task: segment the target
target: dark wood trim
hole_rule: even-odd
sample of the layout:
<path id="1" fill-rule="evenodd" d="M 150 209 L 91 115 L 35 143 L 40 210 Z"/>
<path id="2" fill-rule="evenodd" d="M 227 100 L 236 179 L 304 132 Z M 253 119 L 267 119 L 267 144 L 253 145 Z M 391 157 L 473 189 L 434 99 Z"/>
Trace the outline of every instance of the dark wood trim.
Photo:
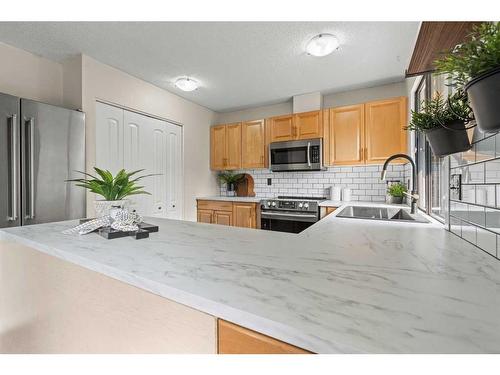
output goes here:
<path id="1" fill-rule="evenodd" d="M 472 22 L 449 22 L 423 21 L 421 25 L 417 39 L 408 68 L 406 71 L 406 77 L 410 77 L 430 72 L 434 70 L 433 63 L 440 55 L 440 54 L 453 48 L 458 44 L 464 41 L 471 32 L 474 26 L 481 23 L 476 21 Z"/>

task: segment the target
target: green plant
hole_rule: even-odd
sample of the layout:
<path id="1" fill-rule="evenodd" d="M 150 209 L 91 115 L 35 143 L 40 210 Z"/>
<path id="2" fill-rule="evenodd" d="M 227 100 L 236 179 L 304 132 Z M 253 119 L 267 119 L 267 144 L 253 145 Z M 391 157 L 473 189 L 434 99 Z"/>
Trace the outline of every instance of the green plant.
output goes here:
<path id="1" fill-rule="evenodd" d="M 471 79 L 476 77 L 492 69 L 500 66 L 500 23 L 486 22 L 475 27 L 469 36 L 467 41 L 454 47 L 451 51 L 449 51 L 440 59 L 434 62 L 438 72 L 446 74 L 453 84 L 462 87 Z"/>
<path id="2" fill-rule="evenodd" d="M 235 184 L 242 180 L 244 176 L 244 174 L 234 174 L 233 172 L 229 171 L 225 171 L 223 172 L 219 172 L 218 177 L 219 181 L 220 181 L 227 184 Z"/>
<path id="3" fill-rule="evenodd" d="M 142 169 L 131 172 L 127 172 L 123 169 L 118 172 L 114 177 L 109 170 L 104 170 L 94 167 L 94 169 L 99 176 L 97 177 L 85 172 L 77 171 L 85 176 L 84 178 L 67 180 L 67 182 L 76 182 L 76 186 L 85 188 L 96 194 L 101 195 L 106 200 L 111 201 L 123 199 L 128 196 L 140 194 L 151 194 L 142 190 L 145 186 L 138 186 L 137 182 L 146 177 L 153 176 L 153 174 L 140 176 L 133 179 L 129 178 L 144 170 Z"/>
<path id="4" fill-rule="evenodd" d="M 469 122 L 472 118 L 472 111 L 468 104 L 466 92 L 462 90 L 459 90 L 451 96 L 450 95 L 446 101 L 439 92 L 430 100 L 423 101 L 422 106 L 422 110 L 418 112 L 414 111 L 411 112 L 411 121 L 405 129 L 419 131 L 424 131 L 449 124 L 455 121 L 460 121 Z"/>
<path id="5" fill-rule="evenodd" d="M 388 194 L 393 197 L 403 197 L 405 192 L 407 191 L 407 187 L 403 184 L 398 182 L 399 183 L 395 183 L 389 186 L 387 190 Z"/>

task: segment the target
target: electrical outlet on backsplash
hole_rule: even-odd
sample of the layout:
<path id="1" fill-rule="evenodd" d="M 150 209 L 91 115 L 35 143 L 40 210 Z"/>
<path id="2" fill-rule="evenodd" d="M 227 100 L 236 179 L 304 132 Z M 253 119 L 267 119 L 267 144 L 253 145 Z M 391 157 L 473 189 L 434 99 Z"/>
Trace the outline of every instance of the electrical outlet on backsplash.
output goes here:
<path id="1" fill-rule="evenodd" d="M 324 171 L 272 172 L 266 169 L 244 170 L 237 171 L 237 173 L 247 173 L 253 176 L 255 196 L 266 198 L 281 195 L 316 196 L 326 196 L 328 187 L 333 185 L 352 189 L 352 200 L 359 201 L 386 202 L 387 184 L 380 179 L 382 165 L 365 165 L 361 166 L 349 166 L 329 167 Z M 395 164 L 388 167 L 387 179 L 407 183 L 411 172 L 408 166 Z M 225 186 L 221 185 L 221 195 L 226 195 Z M 268 178 L 273 182 L 268 186 Z"/>
<path id="2" fill-rule="evenodd" d="M 449 193 L 450 201 L 449 224 L 448 229 L 465 240 L 475 245 L 498 259 L 500 258 L 500 133 L 491 135 L 482 134 L 475 129 L 473 137 L 473 147 L 470 151 L 455 154 L 450 157 L 450 174 Z"/>

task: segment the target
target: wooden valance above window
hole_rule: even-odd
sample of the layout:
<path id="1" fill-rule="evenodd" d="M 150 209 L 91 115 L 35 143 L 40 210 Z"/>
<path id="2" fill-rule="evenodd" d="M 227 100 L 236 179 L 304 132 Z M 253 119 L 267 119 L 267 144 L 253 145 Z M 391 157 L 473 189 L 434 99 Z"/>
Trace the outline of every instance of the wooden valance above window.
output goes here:
<path id="1" fill-rule="evenodd" d="M 454 48 L 457 44 L 462 43 L 471 32 L 474 25 L 482 23 L 480 22 L 431 22 L 423 21 L 421 25 L 415 47 L 412 54 L 408 69 L 406 71 L 406 77 L 420 75 L 434 70 L 433 62 L 440 57 L 441 53 Z"/>

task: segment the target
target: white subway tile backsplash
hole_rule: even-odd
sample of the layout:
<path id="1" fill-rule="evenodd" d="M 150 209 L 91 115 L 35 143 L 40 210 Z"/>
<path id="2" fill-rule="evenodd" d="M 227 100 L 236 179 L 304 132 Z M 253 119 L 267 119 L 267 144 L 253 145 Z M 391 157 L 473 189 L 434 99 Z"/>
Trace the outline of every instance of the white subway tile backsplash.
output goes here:
<path id="1" fill-rule="evenodd" d="M 257 196 L 272 197 L 279 195 L 298 195 L 325 196 L 327 193 L 326 189 L 331 186 L 338 186 L 352 189 L 352 201 L 362 200 L 382 202 L 386 200 L 386 191 L 387 187 L 386 183 L 380 180 L 381 165 L 368 165 L 366 166 L 348 166 L 330 167 L 323 171 L 307 172 L 279 172 L 273 173 L 268 170 L 242 170 L 238 172 L 251 174 L 254 178 L 254 190 Z M 388 167 L 387 175 L 389 180 L 399 180 L 402 182 L 406 182 L 411 170 L 403 165 L 393 165 Z M 225 186 L 221 186 L 221 195 L 226 194 Z M 272 185 L 267 185 L 267 178 L 272 179 Z"/>

